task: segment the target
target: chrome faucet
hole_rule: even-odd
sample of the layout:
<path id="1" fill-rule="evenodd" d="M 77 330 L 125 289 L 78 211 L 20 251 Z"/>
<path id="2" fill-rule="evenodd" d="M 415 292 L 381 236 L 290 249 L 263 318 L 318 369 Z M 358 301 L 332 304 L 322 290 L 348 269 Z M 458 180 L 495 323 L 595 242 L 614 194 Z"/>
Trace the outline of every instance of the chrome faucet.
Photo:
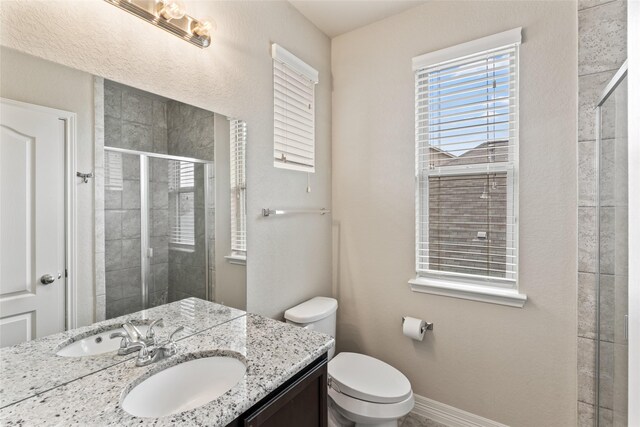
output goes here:
<path id="1" fill-rule="evenodd" d="M 143 335 L 137 327 L 130 322 L 132 321 L 127 322 L 122 325 L 123 331 L 114 332 L 110 335 L 110 339 L 121 338 L 120 347 L 118 351 L 118 355 L 126 355 L 138 350 L 140 349 L 134 344 L 142 343 L 146 346 L 152 346 L 156 344 L 155 331 L 154 327 L 157 325 L 163 325 L 163 319 L 161 318 L 152 322 L 147 330 L 146 335 Z"/>
<path id="2" fill-rule="evenodd" d="M 118 350 L 118 355 L 126 355 L 135 351 L 135 349 L 132 349 L 131 346 L 133 343 L 129 334 L 125 331 L 120 331 L 114 332 L 110 334 L 110 339 L 121 338 L 120 346 Z"/>
<path id="3" fill-rule="evenodd" d="M 143 367 L 164 359 L 173 356 L 177 353 L 177 345 L 173 339 L 174 335 L 183 330 L 184 326 L 180 326 L 171 334 L 168 341 L 157 346 L 150 347 L 143 341 L 139 341 L 131 344 L 129 348 L 135 350 L 139 351 L 136 361 L 136 367 Z"/>

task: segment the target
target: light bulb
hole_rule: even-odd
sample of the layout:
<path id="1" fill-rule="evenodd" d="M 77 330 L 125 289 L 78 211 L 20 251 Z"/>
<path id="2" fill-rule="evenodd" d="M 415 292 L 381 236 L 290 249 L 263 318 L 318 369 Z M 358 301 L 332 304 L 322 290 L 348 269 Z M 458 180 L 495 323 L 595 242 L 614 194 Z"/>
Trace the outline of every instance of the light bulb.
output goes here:
<path id="1" fill-rule="evenodd" d="M 184 2 L 181 0 L 163 0 L 161 4 L 162 4 L 162 8 L 159 14 L 164 18 L 168 20 L 175 19 L 180 19 L 184 17 L 186 13 L 186 8 Z"/>
<path id="2" fill-rule="evenodd" d="M 198 21 L 194 21 L 192 31 L 196 35 L 202 37 L 210 37 L 212 33 L 214 33 L 217 29 L 217 25 L 214 19 L 209 18 L 205 18 Z"/>

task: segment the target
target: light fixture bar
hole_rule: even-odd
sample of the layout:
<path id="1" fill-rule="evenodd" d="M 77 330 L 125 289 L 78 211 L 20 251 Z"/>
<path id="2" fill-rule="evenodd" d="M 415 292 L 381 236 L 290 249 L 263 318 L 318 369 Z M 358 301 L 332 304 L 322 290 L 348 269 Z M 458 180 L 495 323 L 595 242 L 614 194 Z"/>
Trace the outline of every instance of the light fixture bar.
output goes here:
<path id="1" fill-rule="evenodd" d="M 140 18 L 188 42 L 201 48 L 205 48 L 211 45 L 211 39 L 210 35 L 198 35 L 192 30 L 202 24 L 202 22 L 186 14 L 182 18 L 176 19 L 165 19 L 160 12 L 164 3 L 163 1 L 149 0 L 104 0 L 107 2 Z"/>

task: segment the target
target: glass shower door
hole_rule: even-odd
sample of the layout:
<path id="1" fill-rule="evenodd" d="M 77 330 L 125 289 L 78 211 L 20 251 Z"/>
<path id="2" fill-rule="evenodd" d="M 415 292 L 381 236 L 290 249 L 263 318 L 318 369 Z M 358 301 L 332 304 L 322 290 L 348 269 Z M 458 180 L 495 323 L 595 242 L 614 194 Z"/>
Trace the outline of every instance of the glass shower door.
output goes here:
<path id="1" fill-rule="evenodd" d="M 597 403 L 596 408 L 596 423 L 600 426 L 627 426 L 628 328 L 628 193 L 627 88 L 626 63 L 610 83 L 597 108 L 598 142 L 598 271 L 597 316 L 598 332 L 596 390 Z"/>
<path id="2" fill-rule="evenodd" d="M 105 281 L 106 303 L 106 318 L 116 317 L 144 309 L 142 292 L 141 221 L 141 208 L 140 171 L 141 155 L 112 151 L 105 151 Z"/>
<path id="3" fill-rule="evenodd" d="M 105 148 L 105 222 L 106 318 L 112 318 L 190 297 L 209 299 L 213 289 L 215 273 L 213 260 L 215 207 L 213 203 L 213 165 L 209 162 L 115 148 Z"/>
<path id="4" fill-rule="evenodd" d="M 148 177 L 149 197 L 149 239 L 148 272 L 147 277 L 148 299 L 150 307 L 190 297 L 205 299 L 209 297 L 208 287 L 210 274 L 208 253 L 212 223 L 207 223 L 208 214 L 212 219 L 212 209 L 206 208 L 209 192 L 209 186 L 206 177 L 207 164 L 196 161 L 184 160 L 167 156 L 167 158 L 149 158 L 149 173 Z"/>

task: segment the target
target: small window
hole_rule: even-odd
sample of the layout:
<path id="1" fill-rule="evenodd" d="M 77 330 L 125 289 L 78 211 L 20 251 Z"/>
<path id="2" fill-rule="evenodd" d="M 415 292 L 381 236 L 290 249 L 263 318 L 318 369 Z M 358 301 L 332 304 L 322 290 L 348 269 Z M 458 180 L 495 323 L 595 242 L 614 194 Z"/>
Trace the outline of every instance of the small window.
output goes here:
<path id="1" fill-rule="evenodd" d="M 105 161 L 105 189 L 113 191 L 123 191 L 123 162 L 121 153 L 115 152 L 105 151 L 104 155 Z"/>
<path id="2" fill-rule="evenodd" d="M 274 167 L 310 172 L 315 172 L 315 86 L 318 82 L 318 72 L 295 56 L 278 45 L 272 44 L 274 91 Z"/>
<path id="3" fill-rule="evenodd" d="M 237 261 L 246 260 L 246 170 L 245 159 L 247 131 L 245 122 L 241 120 L 230 120 L 230 188 L 231 198 L 230 202 L 231 212 L 231 257 Z"/>
<path id="4" fill-rule="evenodd" d="M 186 161 L 177 161 L 169 160 L 169 184 L 171 219 L 170 230 L 170 244 L 177 248 L 181 248 L 192 251 L 195 244 L 195 189 L 194 164 Z"/>
<path id="5" fill-rule="evenodd" d="M 478 287 L 517 290 L 517 188 L 518 162 L 518 59 L 520 39 L 520 28 L 473 42 L 414 58 L 416 93 L 416 139 L 417 221 L 416 262 L 417 280 L 411 283 L 433 286 L 459 284 Z"/>

